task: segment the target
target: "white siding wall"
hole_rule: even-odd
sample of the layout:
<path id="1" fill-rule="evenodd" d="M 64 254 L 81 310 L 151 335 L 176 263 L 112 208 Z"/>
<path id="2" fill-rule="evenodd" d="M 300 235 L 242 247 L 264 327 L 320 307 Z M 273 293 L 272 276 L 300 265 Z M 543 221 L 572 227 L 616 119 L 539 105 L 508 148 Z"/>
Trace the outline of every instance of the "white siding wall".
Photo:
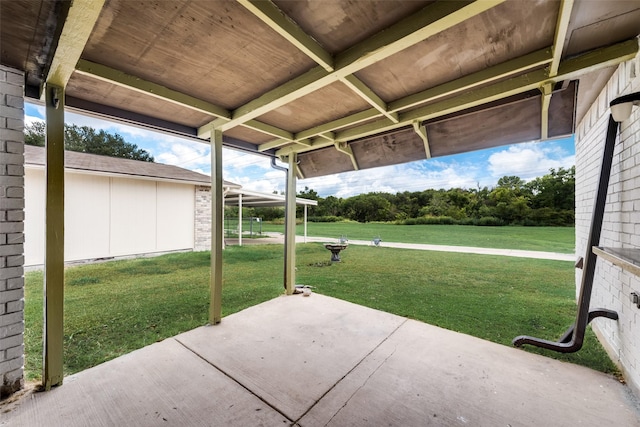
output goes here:
<path id="1" fill-rule="evenodd" d="M 109 177 L 84 174 L 65 173 L 65 259 L 69 261 L 104 257 L 109 255 L 110 209 L 110 181 Z"/>
<path id="2" fill-rule="evenodd" d="M 194 186 L 188 186 L 189 190 L 185 192 L 185 185 L 173 183 L 159 182 L 157 188 L 157 249 L 161 251 L 194 247 L 195 207 L 195 201 Z"/>
<path id="3" fill-rule="evenodd" d="M 590 223 L 609 114 L 608 103 L 619 96 L 640 91 L 640 59 L 621 64 L 577 128 L 576 137 L 576 248 L 578 254 L 585 254 Z M 629 385 L 640 395 L 640 310 L 631 303 L 630 292 L 640 292 L 640 278 L 600 258 L 597 263 L 591 305 L 591 309 L 599 307 L 615 310 L 620 316 L 619 320 L 597 319 L 593 322 L 594 329 L 614 360 L 619 364 Z M 640 248 L 640 109 L 636 108 L 630 119 L 622 123 L 615 150 L 600 244 L 608 247 Z M 576 287 L 579 288 L 582 271 L 576 269 Z"/>
<path id="4" fill-rule="evenodd" d="M 191 250 L 194 245 L 195 202 L 194 185 L 78 173 L 66 171 L 65 179 L 65 260 L 70 261 L 178 250 Z M 44 170 L 40 168 L 28 168 L 25 175 L 25 235 L 25 265 L 41 265 L 44 261 Z"/>
<path id="5" fill-rule="evenodd" d="M 113 227 L 111 231 L 111 253 L 117 256 L 152 252 L 156 250 L 156 181 L 142 181 L 130 179 L 112 179 L 111 192 L 111 223 Z"/>
<path id="6" fill-rule="evenodd" d="M 44 223 L 45 202 L 44 169 L 39 169 L 25 168 L 25 239 L 24 246 L 26 266 L 44 264 Z"/>

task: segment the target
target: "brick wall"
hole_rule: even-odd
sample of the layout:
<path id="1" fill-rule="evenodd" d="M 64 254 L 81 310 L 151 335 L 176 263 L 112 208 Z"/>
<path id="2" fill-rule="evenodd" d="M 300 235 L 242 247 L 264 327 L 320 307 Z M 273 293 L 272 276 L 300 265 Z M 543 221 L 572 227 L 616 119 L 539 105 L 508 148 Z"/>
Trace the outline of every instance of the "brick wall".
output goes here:
<path id="1" fill-rule="evenodd" d="M 4 398 L 22 387 L 24 383 L 23 376 L 24 354 L 23 336 L 24 328 L 24 278 L 23 274 L 24 254 L 23 248 L 24 236 L 24 139 L 23 135 L 24 115 L 24 78 L 23 73 L 0 65 L 0 288 L 0 397 Z"/>
<path id="2" fill-rule="evenodd" d="M 208 251 L 211 247 L 211 194 L 210 187 L 206 186 L 197 186 L 195 190 L 195 210 L 194 251 Z"/>
<path id="3" fill-rule="evenodd" d="M 640 59 L 636 58 L 620 65 L 578 126 L 576 133 L 576 250 L 579 255 L 585 254 L 594 200 L 609 114 L 609 102 L 619 96 L 640 91 Z M 593 321 L 593 328 L 612 358 L 621 368 L 629 385 L 640 397 L 640 310 L 631 303 L 630 292 L 640 292 L 640 277 L 613 265 L 602 259 L 598 259 L 590 308 L 601 307 L 617 311 L 620 317 L 618 321 L 600 318 Z M 600 245 L 609 247 L 640 248 L 640 109 L 635 108 L 630 119 L 622 123 L 614 155 Z M 576 292 L 578 292 L 582 271 L 576 270 Z"/>

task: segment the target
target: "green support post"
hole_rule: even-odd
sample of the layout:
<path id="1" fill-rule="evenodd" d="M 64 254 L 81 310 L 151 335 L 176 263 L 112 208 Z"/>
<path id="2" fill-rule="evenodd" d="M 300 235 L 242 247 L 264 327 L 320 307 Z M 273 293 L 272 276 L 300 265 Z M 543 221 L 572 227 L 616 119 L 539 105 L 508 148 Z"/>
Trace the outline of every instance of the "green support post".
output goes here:
<path id="1" fill-rule="evenodd" d="M 285 269 L 284 273 L 285 291 L 287 295 L 292 295 L 294 291 L 296 278 L 295 275 L 295 248 L 296 226 L 296 187 L 297 165 L 297 154 L 292 152 L 289 156 L 286 191 L 286 216 L 285 233 Z"/>
<path id="2" fill-rule="evenodd" d="M 223 191 L 222 168 L 222 131 L 216 129 L 212 131 L 211 140 L 211 213 L 212 217 L 211 228 L 211 266 L 209 324 L 214 325 L 220 323 L 221 319 L 222 279 L 222 260 L 223 238 Z"/>
<path id="3" fill-rule="evenodd" d="M 46 180 L 45 225 L 45 259 L 44 282 L 44 341 L 43 364 L 43 384 L 46 391 L 63 383 L 63 339 L 64 335 L 63 326 L 64 298 L 64 87 L 46 84 L 46 163 L 45 170 Z"/>

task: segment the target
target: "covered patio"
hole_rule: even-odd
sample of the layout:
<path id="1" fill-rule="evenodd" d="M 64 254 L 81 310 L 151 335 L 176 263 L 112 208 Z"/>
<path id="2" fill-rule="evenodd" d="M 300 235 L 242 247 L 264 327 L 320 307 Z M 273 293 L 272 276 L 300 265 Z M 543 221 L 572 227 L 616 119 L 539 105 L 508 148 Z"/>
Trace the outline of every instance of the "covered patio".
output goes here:
<path id="1" fill-rule="evenodd" d="M 631 426 L 640 423 L 640 406 L 628 389 L 612 377 L 584 368 L 317 294 L 280 297 L 229 316 L 218 326 L 205 326 L 165 340 L 66 378 L 64 386 L 46 393 L 37 393 L 22 397 L 2 415 L 2 426 L 46 425 L 50 426 L 127 425 L 152 426 L 162 425 L 287 426 L 463 426 Z"/>
<path id="2" fill-rule="evenodd" d="M 284 287 L 288 295 L 295 289 L 295 211 L 296 180 L 356 171 L 522 142 L 574 136 L 586 142 L 583 158 L 596 159 L 609 100 L 637 89 L 640 6 L 632 1 L 132 1 L 127 0 L 0 0 L 2 276 L 0 276 L 0 375 L 9 394 L 22 386 L 24 159 L 23 155 L 24 98 L 47 106 L 44 387 L 52 393 L 35 395 L 10 414 L 13 425 L 68 416 L 61 425 L 139 420 L 148 426 L 168 422 L 197 424 L 214 413 L 214 424 L 366 424 L 574 425 L 580 423 L 631 425 L 638 421 L 622 385 L 597 373 L 316 295 L 282 298 L 229 317 L 219 326 L 201 328 L 68 378 L 63 385 L 64 249 L 64 115 L 67 110 L 177 135 L 211 145 L 212 238 L 209 320 L 212 326 L 221 323 L 223 205 L 222 146 L 267 156 L 287 163 Z M 620 359 L 631 383 L 640 384 L 636 360 L 640 346 L 636 309 L 627 301 L 637 277 L 610 280 L 626 287 L 600 299 L 625 302 L 619 322 L 608 332 L 611 354 Z M 580 249 L 591 255 L 585 238 L 597 167 L 585 161 L 577 167 L 581 195 L 576 237 Z M 618 162 L 617 209 L 626 209 L 640 198 L 633 174 L 640 175 L 632 148 Z M 639 245 L 632 211 L 607 222 L 609 244 Z M 620 139 L 633 146 L 640 136 L 633 130 L 639 115 L 624 120 Z"/>

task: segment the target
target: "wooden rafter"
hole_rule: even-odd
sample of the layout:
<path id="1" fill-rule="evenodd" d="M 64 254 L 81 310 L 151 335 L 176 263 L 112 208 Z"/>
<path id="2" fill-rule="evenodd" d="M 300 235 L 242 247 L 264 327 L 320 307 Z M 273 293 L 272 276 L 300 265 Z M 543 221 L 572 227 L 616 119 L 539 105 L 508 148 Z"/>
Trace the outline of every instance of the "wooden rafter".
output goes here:
<path id="1" fill-rule="evenodd" d="M 553 87 L 552 83 L 546 83 L 541 86 L 542 97 L 541 98 L 541 140 L 545 140 L 548 138 L 549 122 L 549 108 L 552 95 Z"/>
<path id="2" fill-rule="evenodd" d="M 335 142 L 334 145 L 337 151 L 347 155 L 350 159 L 354 168 L 354 170 L 358 170 L 360 169 L 356 158 L 350 146 L 345 142 Z"/>
<path id="3" fill-rule="evenodd" d="M 82 2 L 78 1 L 71 3 L 66 20 L 58 41 L 57 47 L 45 80 L 46 82 L 65 87 L 74 71 L 91 33 L 106 0 L 87 0 Z"/>
<path id="4" fill-rule="evenodd" d="M 503 0 L 487 0 L 483 1 L 461 1 L 457 2 L 443 1 L 436 2 L 370 38 L 359 43 L 335 57 L 335 71 L 328 72 L 320 65 L 304 74 L 272 90 L 234 110 L 230 121 L 222 125 L 221 130 L 227 130 L 298 99 L 403 50 L 431 36 L 454 26 L 505 1 Z"/>
<path id="5" fill-rule="evenodd" d="M 230 119 L 231 115 L 229 111 L 223 108 L 208 102 L 145 80 L 141 78 L 110 67 L 85 60 L 81 60 L 77 62 L 76 73 L 109 83 L 115 85 L 123 87 L 151 96 L 172 102 L 192 109 L 196 111 L 212 115 L 221 118 Z"/>
<path id="6" fill-rule="evenodd" d="M 262 21 L 326 70 L 333 71 L 333 56 L 328 52 L 315 40 L 301 29 L 291 18 L 286 15 L 274 4 L 269 0 L 236 0 L 243 6 Z"/>
<path id="7" fill-rule="evenodd" d="M 549 75 L 553 77 L 557 74 L 561 59 L 565 40 L 569 26 L 571 14 L 573 8 L 574 0 L 562 0 L 561 2 L 554 40 L 553 51 L 553 59 L 550 65 Z"/>
<path id="8" fill-rule="evenodd" d="M 403 98 L 389 104 L 389 111 L 395 112 L 459 93 L 536 67 L 547 64 L 552 60 L 552 48 L 545 48 L 519 58 L 514 59 L 478 72 Z M 334 131 L 382 116 L 379 109 L 373 108 L 296 133 L 295 138 L 306 138 L 318 135 L 327 131 Z M 259 146 L 259 151 L 264 151 L 286 145 L 291 141 L 281 139 L 268 142 Z"/>
<path id="9" fill-rule="evenodd" d="M 423 141 L 425 149 L 425 154 L 427 159 L 431 159 L 431 152 L 427 134 L 426 129 L 427 128 L 418 121 L 414 121 L 412 124 L 415 132 Z"/>
<path id="10" fill-rule="evenodd" d="M 595 50 L 564 61 L 560 64 L 557 76 L 550 78 L 547 70 L 536 70 L 531 72 L 470 91 L 400 114 L 400 123 L 390 124 L 387 118 L 377 120 L 336 132 L 336 141 L 349 141 L 408 126 L 417 120 L 421 121 L 435 118 L 529 91 L 538 89 L 545 83 L 554 83 L 566 80 L 572 80 L 592 71 L 615 65 L 628 60 L 634 58 L 638 51 L 638 41 L 634 39 L 619 44 Z M 290 146 L 279 149 L 276 155 L 284 155 L 294 151 L 299 153 L 332 145 L 328 142 L 300 148 Z"/>
<path id="11" fill-rule="evenodd" d="M 371 89 L 363 82 L 354 75 L 350 75 L 340 79 L 344 84 L 357 94 L 390 120 L 396 124 L 398 121 L 398 116 L 395 112 L 390 112 L 386 103 Z"/>

